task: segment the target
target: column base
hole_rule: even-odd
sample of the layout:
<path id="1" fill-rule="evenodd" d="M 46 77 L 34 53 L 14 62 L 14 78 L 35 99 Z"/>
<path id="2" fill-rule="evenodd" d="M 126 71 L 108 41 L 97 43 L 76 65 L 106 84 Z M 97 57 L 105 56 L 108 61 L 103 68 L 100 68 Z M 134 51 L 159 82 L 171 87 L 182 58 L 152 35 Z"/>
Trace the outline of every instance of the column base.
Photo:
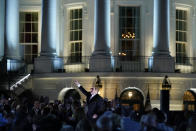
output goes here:
<path id="1" fill-rule="evenodd" d="M 175 61 L 173 57 L 169 56 L 151 56 L 153 57 L 149 58 L 148 62 L 149 66 L 147 67 L 149 67 L 149 71 L 156 72 L 170 73 L 175 72 Z"/>
<path id="2" fill-rule="evenodd" d="M 6 64 L 7 72 L 24 73 L 25 73 L 25 66 L 24 68 L 25 64 L 23 61 L 14 59 L 7 59 L 6 61 L 5 59 L 7 66 Z M 4 67 L 5 69 L 5 64 Z"/>
<path id="3" fill-rule="evenodd" d="M 97 55 L 92 55 L 90 58 L 89 64 L 89 68 L 91 72 L 111 72 L 112 70 L 112 59 L 110 55 L 99 55 L 95 54 Z"/>
<path id="4" fill-rule="evenodd" d="M 34 62 L 34 72 L 37 73 L 47 73 L 58 72 L 58 69 L 63 69 L 63 59 L 58 57 L 53 57 L 41 56 L 37 58 L 36 58 Z"/>
<path id="5" fill-rule="evenodd" d="M 7 59 L 6 61 L 5 57 L 3 57 L 0 62 L 0 75 L 6 74 L 7 72 Z"/>

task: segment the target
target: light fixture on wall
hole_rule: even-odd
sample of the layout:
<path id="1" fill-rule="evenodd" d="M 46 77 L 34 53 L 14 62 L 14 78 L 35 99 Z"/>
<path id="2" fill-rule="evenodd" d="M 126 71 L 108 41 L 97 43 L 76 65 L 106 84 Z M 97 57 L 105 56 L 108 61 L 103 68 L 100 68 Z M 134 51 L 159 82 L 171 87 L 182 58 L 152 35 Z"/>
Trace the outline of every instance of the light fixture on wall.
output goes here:
<path id="1" fill-rule="evenodd" d="M 121 52 L 117 53 L 120 55 L 118 56 L 126 56 L 126 53 Z"/>
<path id="2" fill-rule="evenodd" d="M 128 92 L 129 99 L 130 98 L 134 95 L 133 94 L 132 92 Z"/>

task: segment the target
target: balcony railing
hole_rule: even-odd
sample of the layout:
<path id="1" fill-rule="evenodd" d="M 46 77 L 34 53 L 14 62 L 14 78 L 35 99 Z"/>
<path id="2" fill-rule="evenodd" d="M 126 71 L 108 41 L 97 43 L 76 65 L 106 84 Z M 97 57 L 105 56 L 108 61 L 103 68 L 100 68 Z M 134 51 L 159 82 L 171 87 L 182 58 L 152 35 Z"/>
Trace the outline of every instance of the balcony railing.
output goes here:
<path id="1" fill-rule="evenodd" d="M 113 66 L 113 72 L 151 72 L 151 70 L 149 68 L 149 56 L 141 56 L 137 57 L 129 56 L 113 56 L 112 58 L 114 63 Z M 64 66 L 65 72 L 88 72 L 89 70 L 89 64 L 90 56 L 83 56 L 80 58 L 74 58 L 73 56 L 71 57 L 64 57 Z M 181 58 L 175 58 L 175 61 L 176 59 L 178 63 L 175 63 L 175 72 L 178 73 L 196 73 L 196 57 L 185 57 Z"/>
<path id="2" fill-rule="evenodd" d="M 62 57 L 64 58 L 64 68 L 66 72 L 88 72 L 89 70 L 89 62 L 90 56 L 81 56 L 83 57 L 79 56 L 76 57 L 70 56 L 66 57 Z"/>

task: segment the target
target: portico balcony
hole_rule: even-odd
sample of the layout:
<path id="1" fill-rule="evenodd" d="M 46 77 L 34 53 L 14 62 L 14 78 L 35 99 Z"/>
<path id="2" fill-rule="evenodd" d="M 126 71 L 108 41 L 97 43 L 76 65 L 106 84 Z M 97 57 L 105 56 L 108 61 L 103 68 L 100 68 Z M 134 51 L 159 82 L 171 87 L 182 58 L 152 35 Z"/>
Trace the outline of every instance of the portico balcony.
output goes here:
<path id="1" fill-rule="evenodd" d="M 113 64 L 113 71 L 111 72 L 152 72 L 150 69 L 151 64 L 149 60 L 152 57 L 146 56 L 126 56 L 120 55 L 122 56 L 112 56 Z M 89 72 L 89 62 L 90 56 L 67 56 L 69 57 L 64 57 L 64 72 Z M 178 62 L 175 62 L 175 73 L 196 73 L 196 57 L 180 57 L 174 59 Z M 159 72 L 162 73 L 166 73 L 164 72 Z"/>

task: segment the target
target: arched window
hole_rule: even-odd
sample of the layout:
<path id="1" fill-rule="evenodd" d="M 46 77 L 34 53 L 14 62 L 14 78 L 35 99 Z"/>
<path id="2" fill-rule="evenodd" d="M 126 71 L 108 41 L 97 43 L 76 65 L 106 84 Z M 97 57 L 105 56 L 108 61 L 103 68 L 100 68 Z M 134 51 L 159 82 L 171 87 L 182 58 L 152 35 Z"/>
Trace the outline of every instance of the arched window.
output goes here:
<path id="1" fill-rule="evenodd" d="M 133 108 L 133 110 L 138 111 L 142 109 L 143 108 L 144 96 L 142 92 L 142 90 L 141 92 L 138 88 L 132 87 L 128 87 L 130 88 L 126 88 L 125 91 L 124 89 L 120 96 L 120 103 L 125 106 L 132 106 Z"/>
<path id="2" fill-rule="evenodd" d="M 196 100 L 195 102 L 196 98 L 196 94 L 191 90 L 187 90 L 184 94 L 183 99 L 184 110 L 193 111 L 195 111 L 196 110 L 195 106 L 196 108 Z"/>

